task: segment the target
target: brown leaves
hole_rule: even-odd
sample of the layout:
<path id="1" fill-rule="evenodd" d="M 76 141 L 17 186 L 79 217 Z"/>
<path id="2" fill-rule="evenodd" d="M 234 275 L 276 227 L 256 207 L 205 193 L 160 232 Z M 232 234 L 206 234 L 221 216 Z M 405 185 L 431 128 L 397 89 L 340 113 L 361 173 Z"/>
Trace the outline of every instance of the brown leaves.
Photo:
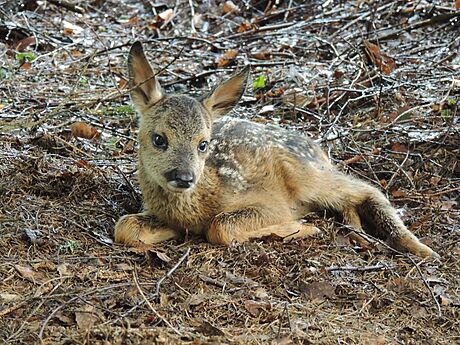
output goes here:
<path id="1" fill-rule="evenodd" d="M 378 46 L 374 44 L 369 42 L 368 40 L 364 40 L 364 45 L 366 54 L 372 64 L 379 68 L 379 70 L 388 75 L 392 72 L 395 67 L 395 63 L 393 59 L 389 56 L 382 52 Z"/>
<path id="2" fill-rule="evenodd" d="M 267 302 L 262 302 L 250 300 L 246 300 L 244 303 L 246 309 L 252 316 L 257 317 L 261 315 L 264 311 L 266 312 L 271 310 L 271 304 Z"/>
<path id="3" fill-rule="evenodd" d="M 224 14 L 233 13 L 231 12 L 236 12 L 238 11 L 238 7 L 231 1 L 226 1 L 223 5 L 223 9 L 222 9 Z"/>
<path id="4" fill-rule="evenodd" d="M 71 125 L 71 131 L 72 135 L 76 138 L 95 139 L 99 139 L 101 135 L 101 133 L 97 131 L 97 129 L 83 122 L 75 122 L 75 123 Z"/>
<path id="5" fill-rule="evenodd" d="M 456 0 L 455 5 L 455 7 L 458 11 L 460 8 L 460 0 Z"/>
<path id="6" fill-rule="evenodd" d="M 335 287 L 330 284 L 329 282 L 325 281 L 319 281 L 317 282 L 313 282 L 308 284 L 304 284 L 300 286 L 300 291 L 305 294 L 305 298 L 312 300 L 323 300 L 326 298 L 330 298 L 335 296 Z"/>
<path id="7" fill-rule="evenodd" d="M 78 326 L 81 330 L 88 330 L 92 328 L 95 323 L 99 318 L 95 311 L 95 307 L 91 305 L 84 305 L 81 309 L 75 312 L 75 316 L 76 322 Z"/>
<path id="8" fill-rule="evenodd" d="M 239 53 L 237 50 L 230 50 L 226 52 L 219 58 L 217 65 L 220 68 L 230 65 L 235 59 Z"/>

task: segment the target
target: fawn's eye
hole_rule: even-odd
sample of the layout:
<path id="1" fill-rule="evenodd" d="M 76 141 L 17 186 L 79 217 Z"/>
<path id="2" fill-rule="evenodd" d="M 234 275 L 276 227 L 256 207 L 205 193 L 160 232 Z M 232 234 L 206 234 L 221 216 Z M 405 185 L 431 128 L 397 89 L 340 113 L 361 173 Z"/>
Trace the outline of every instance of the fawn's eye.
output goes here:
<path id="1" fill-rule="evenodd" d="M 158 134 L 153 134 L 153 144 L 157 147 L 165 150 L 167 148 L 167 144 L 166 139 L 162 136 Z"/>
<path id="2" fill-rule="evenodd" d="M 198 151 L 202 153 L 206 152 L 208 144 L 208 142 L 207 141 L 203 141 L 199 144 L 198 149 Z"/>

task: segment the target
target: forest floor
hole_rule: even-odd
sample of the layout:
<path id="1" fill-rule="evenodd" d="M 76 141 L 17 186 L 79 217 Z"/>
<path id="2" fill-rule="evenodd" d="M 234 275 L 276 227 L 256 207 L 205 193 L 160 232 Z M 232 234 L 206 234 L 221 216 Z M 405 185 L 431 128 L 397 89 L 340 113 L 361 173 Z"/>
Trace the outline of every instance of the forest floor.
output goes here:
<path id="1" fill-rule="evenodd" d="M 73 1 L 25 1 L 0 1 L 0 302 L 0 343 L 5 344 L 292 344 L 460 344 L 460 120 L 460 13 L 454 1 L 280 1 L 277 8 L 262 0 L 236 2 L 183 0 L 158 2 L 145 0 Z M 253 76 L 242 101 L 232 114 L 293 129 L 317 139 L 340 169 L 376 185 L 388 196 L 411 231 L 440 254 L 441 260 L 427 260 L 395 253 L 379 243 L 371 250 L 351 245 L 338 221 L 320 213 L 306 217 L 323 231 L 320 237 L 284 243 L 275 237 L 227 247 L 210 245 L 200 238 L 185 238 L 135 250 L 113 243 L 113 226 L 120 216 L 141 210 L 141 197 L 136 176 L 137 120 L 128 98 L 126 62 L 128 48 L 136 40 L 141 40 L 165 90 L 199 95 L 209 90 L 218 80 L 249 64 Z"/>

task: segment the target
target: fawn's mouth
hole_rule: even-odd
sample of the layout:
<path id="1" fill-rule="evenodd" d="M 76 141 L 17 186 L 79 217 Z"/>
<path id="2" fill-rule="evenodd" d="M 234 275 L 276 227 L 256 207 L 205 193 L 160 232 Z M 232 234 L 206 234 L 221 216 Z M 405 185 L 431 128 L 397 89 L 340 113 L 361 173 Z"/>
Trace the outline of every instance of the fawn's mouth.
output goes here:
<path id="1" fill-rule="evenodd" d="M 195 185 L 195 183 L 193 182 L 188 182 L 180 181 L 182 182 L 174 181 L 169 181 L 168 180 L 167 185 L 168 190 L 173 191 L 171 192 L 181 193 L 192 189 Z"/>

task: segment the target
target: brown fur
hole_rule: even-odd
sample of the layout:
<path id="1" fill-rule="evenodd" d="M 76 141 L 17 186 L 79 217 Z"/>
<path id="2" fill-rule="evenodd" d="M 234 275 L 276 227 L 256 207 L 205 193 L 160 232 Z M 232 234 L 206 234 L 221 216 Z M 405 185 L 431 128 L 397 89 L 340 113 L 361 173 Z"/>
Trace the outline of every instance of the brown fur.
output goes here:
<path id="1" fill-rule="evenodd" d="M 115 227 L 115 241 L 128 244 L 156 243 L 172 238 L 185 231 L 204 235 L 211 243 L 228 245 L 233 241 L 241 242 L 274 234 L 286 238 L 311 236 L 319 231 L 311 225 L 299 223 L 299 219 L 310 211 L 328 209 L 342 214 L 345 222 L 362 232 L 361 222 L 370 225 L 367 231 L 401 249 L 423 257 L 438 255 L 417 239 L 404 225 L 384 195 L 374 187 L 336 170 L 318 145 L 297 132 L 284 130 L 276 126 L 256 124 L 248 121 L 220 117 L 235 105 L 243 93 L 248 73 L 247 68 L 219 85 L 207 96 L 200 100 L 183 95 L 165 95 L 157 81 L 139 43 L 135 43 L 130 52 L 128 61 L 132 91 L 131 97 L 140 115 L 139 138 L 140 142 L 139 163 L 139 179 L 144 199 L 145 213 L 123 216 Z M 194 178 L 189 187 L 177 187 L 177 178 L 171 180 L 172 172 L 183 171 L 193 173 Z M 160 134 L 168 146 L 160 148 L 153 144 L 153 138 Z M 210 142 L 207 151 L 202 153 L 198 148 L 204 142 Z M 363 244 L 364 240 L 355 233 L 351 238 Z"/>

